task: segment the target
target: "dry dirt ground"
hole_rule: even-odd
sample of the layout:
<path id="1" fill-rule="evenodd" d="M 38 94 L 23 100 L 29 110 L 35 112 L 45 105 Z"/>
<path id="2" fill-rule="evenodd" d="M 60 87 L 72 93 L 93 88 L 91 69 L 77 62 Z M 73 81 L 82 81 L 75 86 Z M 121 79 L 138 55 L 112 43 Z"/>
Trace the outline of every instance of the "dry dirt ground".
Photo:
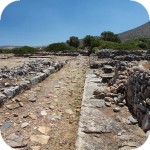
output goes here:
<path id="1" fill-rule="evenodd" d="M 17 133 L 19 135 L 23 135 L 23 139 L 25 148 L 21 148 L 21 150 L 31 149 L 34 150 L 71 150 L 75 149 L 75 145 L 78 123 L 81 104 L 84 84 L 85 77 L 85 73 L 87 68 L 88 62 L 88 57 L 79 57 L 61 57 L 62 60 L 71 59 L 68 64 L 64 66 L 61 70 L 51 75 L 43 82 L 38 84 L 25 92 L 6 102 L 2 108 L 0 108 L 0 123 L 5 127 L 2 131 L 5 141 L 9 135 L 13 133 Z M 16 61 L 10 59 L 2 61 L 0 68 L 7 64 L 3 62 L 5 61 L 12 67 L 16 66 L 18 63 L 22 63 L 29 58 L 19 59 L 15 58 Z M 36 141 L 40 135 L 44 135 L 46 137 L 43 137 Z M 42 144 L 42 138 L 45 143 L 49 139 L 47 144 Z M 12 141 L 7 141 L 8 144 L 13 144 Z M 53 56 L 54 59 L 60 59 L 60 58 Z M 27 142 L 28 146 L 25 146 Z"/>

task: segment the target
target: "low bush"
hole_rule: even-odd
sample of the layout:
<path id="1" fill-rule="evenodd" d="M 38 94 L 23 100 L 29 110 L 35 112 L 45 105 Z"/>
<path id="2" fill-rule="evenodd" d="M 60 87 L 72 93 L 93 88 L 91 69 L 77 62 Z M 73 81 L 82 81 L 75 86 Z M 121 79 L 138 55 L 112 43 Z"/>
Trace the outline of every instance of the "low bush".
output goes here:
<path id="1" fill-rule="evenodd" d="M 10 49 L 0 49 L 0 53 L 8 54 L 13 52 L 12 51 L 11 49 Z"/>
<path id="2" fill-rule="evenodd" d="M 0 49 L 0 53 L 3 53 L 3 49 Z"/>
<path id="3" fill-rule="evenodd" d="M 76 48 L 74 47 L 69 46 L 64 43 L 55 43 L 51 44 L 45 48 L 45 51 L 51 52 L 55 52 L 69 50 L 76 50 Z"/>
<path id="4" fill-rule="evenodd" d="M 38 50 L 35 48 L 27 46 L 23 46 L 25 47 L 16 48 L 12 49 L 12 51 L 15 55 L 19 55 L 32 54 L 36 52 Z"/>
<path id="5" fill-rule="evenodd" d="M 140 42 L 135 41 L 131 40 L 133 41 L 127 41 L 123 43 L 113 42 L 100 40 L 102 41 L 100 42 L 99 46 L 93 48 L 93 51 L 96 51 L 98 49 L 107 49 L 122 50 L 138 50 L 145 49 L 144 45 L 145 46 L 143 43 L 141 45 L 137 44 Z"/>
<path id="6" fill-rule="evenodd" d="M 148 47 L 147 43 L 140 41 L 139 40 L 138 47 L 139 47 L 143 49 L 147 49 Z"/>

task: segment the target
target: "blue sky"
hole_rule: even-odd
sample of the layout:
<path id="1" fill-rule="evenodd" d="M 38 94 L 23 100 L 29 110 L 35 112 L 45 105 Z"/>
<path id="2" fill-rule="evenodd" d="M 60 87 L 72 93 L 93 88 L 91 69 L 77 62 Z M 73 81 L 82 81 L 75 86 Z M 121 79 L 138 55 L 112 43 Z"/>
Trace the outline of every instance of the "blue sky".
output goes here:
<path id="1" fill-rule="evenodd" d="M 130 0 L 20 0 L 20 2 L 15 2 L 7 6 L 2 15 L 2 18 L 0 22 L 0 45 L 27 45 L 34 46 L 47 45 L 51 43 L 58 42 L 63 42 L 67 40 L 71 36 L 78 36 L 80 39 L 87 35 L 93 35 L 98 36 L 101 32 L 106 31 L 112 31 L 115 33 L 119 33 L 136 27 L 148 22 L 149 18 L 147 13 L 144 7 L 139 4 L 134 2 L 130 2 Z"/>

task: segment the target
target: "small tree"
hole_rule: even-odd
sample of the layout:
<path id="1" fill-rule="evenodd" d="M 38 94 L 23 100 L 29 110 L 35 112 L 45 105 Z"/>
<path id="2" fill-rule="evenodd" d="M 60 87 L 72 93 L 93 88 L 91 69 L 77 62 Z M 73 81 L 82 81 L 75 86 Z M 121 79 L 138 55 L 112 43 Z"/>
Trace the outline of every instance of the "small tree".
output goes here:
<path id="1" fill-rule="evenodd" d="M 112 33 L 114 32 L 109 31 L 105 31 L 101 33 L 101 39 L 105 41 L 118 42 L 120 42 L 120 40 L 117 34 Z"/>
<path id="2" fill-rule="evenodd" d="M 84 37 L 83 42 L 84 47 L 88 47 L 91 48 L 94 42 L 95 38 L 96 37 L 88 35 Z"/>
<path id="3" fill-rule="evenodd" d="M 70 46 L 72 46 L 78 48 L 79 46 L 79 42 L 80 44 L 78 37 L 72 36 L 72 38 L 71 36 L 69 40 L 67 40 L 67 44 Z"/>

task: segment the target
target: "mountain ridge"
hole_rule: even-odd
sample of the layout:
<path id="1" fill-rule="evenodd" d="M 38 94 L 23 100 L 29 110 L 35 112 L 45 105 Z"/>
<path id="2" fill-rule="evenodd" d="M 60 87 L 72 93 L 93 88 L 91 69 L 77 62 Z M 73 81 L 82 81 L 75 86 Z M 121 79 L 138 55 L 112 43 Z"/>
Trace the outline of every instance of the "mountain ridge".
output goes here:
<path id="1" fill-rule="evenodd" d="M 123 32 L 118 34 L 118 36 L 121 40 L 122 41 L 130 40 L 140 38 L 150 38 L 150 21 L 140 26 L 130 30 Z"/>

